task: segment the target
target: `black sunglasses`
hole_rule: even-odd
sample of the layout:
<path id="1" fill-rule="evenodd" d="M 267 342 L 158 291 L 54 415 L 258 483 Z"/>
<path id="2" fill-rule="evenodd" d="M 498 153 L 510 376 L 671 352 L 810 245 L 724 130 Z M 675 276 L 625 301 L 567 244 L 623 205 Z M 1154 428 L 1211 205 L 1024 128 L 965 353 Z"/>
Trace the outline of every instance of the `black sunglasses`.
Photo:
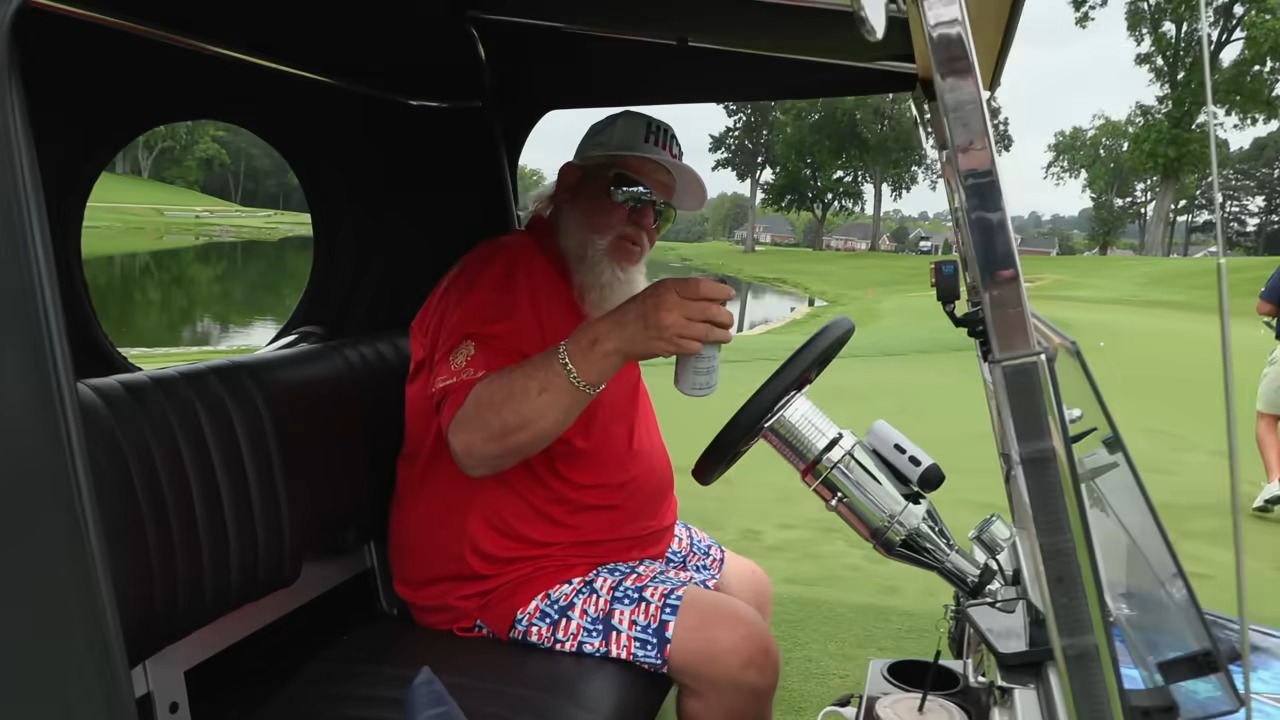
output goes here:
<path id="1" fill-rule="evenodd" d="M 653 210 L 653 225 L 657 235 L 661 236 L 675 222 L 676 210 L 670 203 L 659 198 L 653 190 L 639 180 L 624 172 L 615 172 L 610 179 L 609 193 L 611 200 L 616 203 L 626 205 L 634 211 L 649 207 Z"/>

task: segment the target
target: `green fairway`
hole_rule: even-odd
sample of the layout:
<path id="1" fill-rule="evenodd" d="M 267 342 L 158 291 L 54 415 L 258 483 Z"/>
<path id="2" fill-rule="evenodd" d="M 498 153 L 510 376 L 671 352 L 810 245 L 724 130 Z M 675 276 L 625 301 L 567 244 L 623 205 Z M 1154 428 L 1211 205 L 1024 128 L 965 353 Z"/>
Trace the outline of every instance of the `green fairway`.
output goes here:
<path id="1" fill-rule="evenodd" d="M 119 255 L 188 246 L 208 242 L 247 240 L 274 240 L 287 236 L 312 234 L 309 214 L 266 209 L 245 208 L 223 200 L 180 187 L 130 176 L 103 173 L 90 195 L 83 222 L 82 256 L 86 258 L 108 255 Z M 244 217 L 167 217 L 166 212 L 193 213 L 201 211 L 213 213 L 243 212 Z"/>
<path id="2" fill-rule="evenodd" d="M 796 473 L 769 447 L 759 444 L 716 485 L 704 489 L 689 477 L 694 460 L 728 417 L 801 341 L 835 313 L 847 314 L 858 326 L 853 340 L 810 390 L 810 396 L 839 424 L 861 435 L 876 418 L 886 419 L 930 453 L 947 471 L 948 481 L 932 498 L 963 546 L 967 531 L 993 510 L 1009 517 L 972 341 L 948 322 L 928 287 L 928 257 L 824 252 L 766 247 L 749 256 L 725 243 L 660 244 L 655 252 L 662 258 L 809 291 L 831 304 L 761 335 L 739 337 L 723 350 L 719 389 L 710 398 L 686 398 L 672 387 L 672 361 L 646 363 L 645 373 L 677 471 L 682 516 L 760 563 L 773 579 L 776 599 L 773 626 L 785 658 L 777 718 L 810 718 L 839 694 L 860 690 L 870 657 L 931 656 L 938 639 L 934 626 L 951 594 L 943 581 L 929 573 L 886 560 L 804 492 Z M 1023 257 L 1032 308 L 1078 340 L 1195 590 L 1204 608 L 1236 614 L 1215 260 L 1124 257 Z M 1258 374 L 1274 342 L 1252 312 L 1257 292 L 1277 262 L 1272 258 L 1228 259 L 1242 489 L 1236 505 L 1245 515 L 1263 474 L 1253 438 L 1253 395 Z M 1271 548 L 1280 530 L 1275 519 L 1244 517 L 1250 621 L 1280 626 L 1280 608 L 1268 600 L 1276 582 Z"/>

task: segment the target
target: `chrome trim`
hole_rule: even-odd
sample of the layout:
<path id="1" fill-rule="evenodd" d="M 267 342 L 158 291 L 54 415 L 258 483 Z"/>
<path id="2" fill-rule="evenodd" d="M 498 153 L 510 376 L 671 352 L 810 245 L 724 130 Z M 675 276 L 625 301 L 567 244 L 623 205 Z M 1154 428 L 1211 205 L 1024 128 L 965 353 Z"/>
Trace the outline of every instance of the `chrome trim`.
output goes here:
<path id="1" fill-rule="evenodd" d="M 578 34 L 647 42 L 668 45 L 677 45 L 802 61 L 878 70 L 896 73 L 918 75 L 918 67 L 913 63 L 882 61 L 866 62 L 842 60 L 825 57 L 787 54 L 685 39 L 678 42 L 670 40 L 641 35 L 590 29 L 558 22 L 474 11 L 468 11 L 468 17 L 482 20 L 547 27 Z"/>
<path id="2" fill-rule="evenodd" d="M 1059 663 L 1055 660 L 1050 660 L 1040 667 L 1037 676 L 1037 697 L 1015 697 L 1013 701 L 1014 719 L 1034 716 L 1022 714 L 1028 712 L 1028 705 L 1034 703 L 1039 712 L 1039 717 L 1064 719 L 1070 717 L 1067 711 L 1064 689 L 1059 679 Z M 1022 528 L 1015 527 L 1016 539 L 1011 548 L 1023 578 L 1022 589 L 1029 601 L 1047 615 L 1051 611 L 1045 604 L 1043 569 L 1028 562 L 1027 549 L 1039 548 L 1039 541 L 1033 526 Z"/>
<path id="3" fill-rule="evenodd" d="M 475 49 L 480 62 L 481 80 L 481 104 L 484 110 L 484 119 L 490 126 L 493 142 L 499 156 L 501 177 L 505 192 L 511 201 L 506 207 L 507 214 L 506 221 L 508 228 L 516 228 L 520 226 L 517 208 L 519 201 L 517 194 L 518 189 L 512 178 L 513 168 L 509 161 L 500 123 L 492 112 L 493 82 L 483 41 L 473 24 L 467 23 L 465 27 Z"/>
<path id="4" fill-rule="evenodd" d="M 849 430 L 838 426 L 802 393 L 792 398 L 764 426 L 759 439 L 774 448 L 799 474 L 807 490 L 822 501 L 824 506 L 887 558 L 933 572 L 966 597 L 993 598 L 1004 583 L 1000 578 L 984 579 L 985 564 L 958 544 L 930 500 L 899 481 L 878 453 Z"/>
<path id="5" fill-rule="evenodd" d="M 991 513 L 982 520 L 968 533 L 968 537 L 975 547 L 975 555 L 978 548 L 988 557 L 997 558 L 1002 556 L 1015 539 L 1012 527 L 997 513 Z"/>
<path id="6" fill-rule="evenodd" d="M 131 670 L 135 699 L 149 693 L 155 717 L 176 720 L 191 720 L 184 672 L 200 663 L 370 567 L 370 554 L 365 546 L 357 550 L 340 556 L 305 563 L 299 578 L 294 584 L 234 610 L 158 652 Z"/>
<path id="7" fill-rule="evenodd" d="M 944 182 L 953 215 L 954 244 L 965 276 L 969 308 L 981 310 L 985 329 L 976 342 L 996 440 L 1004 473 L 1012 525 L 1020 532 L 1019 549 L 1027 594 L 1044 613 L 1056 660 L 1041 670 L 1041 702 L 1052 719 L 1118 720 L 1125 717 L 1096 568 L 1078 488 L 1073 484 L 1072 458 L 1065 444 L 1053 373 L 1045 351 L 1035 338 L 1013 230 L 1000 183 L 990 120 L 964 0 L 920 0 L 919 7 L 926 49 L 934 71 L 932 87 L 937 96 L 932 115 Z"/>
<path id="8" fill-rule="evenodd" d="M 297 328 L 262 347 L 254 351 L 254 354 L 264 354 L 272 352 L 277 352 L 282 349 L 291 349 L 295 347 L 303 347 L 316 342 L 322 342 L 328 339 L 328 332 L 321 326 L 310 325 Z M 310 336 L 310 341 L 303 335 Z"/>
<path id="9" fill-rule="evenodd" d="M 927 111 L 925 99 L 921 89 L 918 85 L 911 94 L 911 107 L 921 149 L 927 156 L 932 150 L 936 152 L 936 148 L 930 148 L 928 125 L 931 117 Z"/>
<path id="10" fill-rule="evenodd" d="M 343 90 L 417 107 L 472 108 L 481 106 L 479 100 L 435 100 L 423 98 L 414 98 L 371 88 L 352 82 L 318 74 L 211 43 L 197 40 L 167 31 L 51 0 L 28 0 L 28 4 L 33 7 L 60 14 L 203 53 L 247 63 L 329 85 Z"/>

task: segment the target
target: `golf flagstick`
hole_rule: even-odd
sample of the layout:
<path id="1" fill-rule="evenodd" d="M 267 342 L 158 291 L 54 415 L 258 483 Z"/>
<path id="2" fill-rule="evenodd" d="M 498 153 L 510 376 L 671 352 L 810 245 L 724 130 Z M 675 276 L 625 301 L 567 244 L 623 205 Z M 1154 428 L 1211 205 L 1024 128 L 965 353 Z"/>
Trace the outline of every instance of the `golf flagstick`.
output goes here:
<path id="1" fill-rule="evenodd" d="M 1230 319 L 1226 272 L 1227 249 L 1224 243 L 1216 139 L 1217 115 L 1213 100 L 1212 67 L 1209 46 L 1209 17 L 1206 0 L 1198 0 L 1202 57 L 1205 91 L 1209 151 L 1217 257 L 1216 261 L 1223 376 L 1225 400 L 1232 539 L 1235 556 L 1236 590 L 1240 624 L 1241 662 L 1245 711 L 1245 720 L 1252 720 L 1251 694 L 1250 689 L 1249 626 L 1246 609 L 1242 532 L 1239 505 L 1239 487 L 1234 388 L 1230 346 Z"/>

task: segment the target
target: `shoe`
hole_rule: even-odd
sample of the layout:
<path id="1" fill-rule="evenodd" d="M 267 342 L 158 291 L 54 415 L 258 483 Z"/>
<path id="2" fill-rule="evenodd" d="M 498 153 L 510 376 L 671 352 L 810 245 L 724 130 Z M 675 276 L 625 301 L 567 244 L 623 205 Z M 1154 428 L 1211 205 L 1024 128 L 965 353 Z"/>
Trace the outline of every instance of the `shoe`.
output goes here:
<path id="1" fill-rule="evenodd" d="M 1280 481 L 1271 481 L 1266 484 L 1259 493 L 1252 504 L 1252 511 L 1262 513 L 1271 513 L 1275 511 L 1275 507 L 1280 504 Z"/>

